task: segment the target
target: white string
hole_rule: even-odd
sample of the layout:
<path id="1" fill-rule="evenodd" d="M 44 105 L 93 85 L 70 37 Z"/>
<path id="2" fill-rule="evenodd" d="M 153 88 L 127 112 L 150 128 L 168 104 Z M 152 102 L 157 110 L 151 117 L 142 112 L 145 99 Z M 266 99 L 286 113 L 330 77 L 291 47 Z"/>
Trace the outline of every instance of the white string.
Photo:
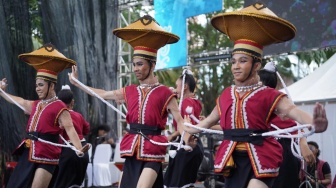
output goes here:
<path id="1" fill-rule="evenodd" d="M 284 81 L 278 72 L 277 70 L 276 73 L 279 79 L 282 84 L 283 88 L 284 88 L 289 99 L 293 102 L 292 98 L 290 94 Z"/>
<path id="2" fill-rule="evenodd" d="M 291 138 L 291 150 L 294 156 L 299 159 L 302 160 L 303 160 L 303 158 L 301 154 L 300 147 L 294 140 L 294 138 Z M 285 91 L 288 97 L 292 103 L 294 103 L 291 96 L 289 91 L 284 81 L 278 71 L 275 71 Z M 305 135 L 302 134 L 300 138 L 301 138 Z M 301 134 L 298 130 L 298 135 Z M 310 134 L 309 135 L 313 134 L 313 132 Z M 294 151 L 296 150 L 296 152 Z M 295 147 L 295 150 L 294 149 Z"/>
<path id="3" fill-rule="evenodd" d="M 77 156 L 82 157 L 84 156 L 83 152 L 79 150 L 77 150 L 75 146 L 70 145 L 61 135 L 59 135 L 61 139 L 65 142 L 66 145 L 62 144 L 55 143 L 48 141 L 45 140 L 40 138 L 33 135 L 30 136 L 32 136 L 36 138 L 37 138 L 38 141 L 51 145 L 59 147 L 64 147 L 69 148 L 76 152 Z"/>
<path id="4" fill-rule="evenodd" d="M 126 118 L 126 115 L 122 113 L 119 109 L 116 108 L 111 104 L 105 100 L 92 90 L 82 83 L 77 79 L 70 73 L 69 74 L 74 81 L 81 86 L 91 94 L 96 97 L 108 106 L 114 110 L 124 118 Z"/>
<path id="5" fill-rule="evenodd" d="M 186 73 L 187 69 L 184 69 L 182 73 L 183 75 L 182 81 L 181 85 L 182 83 L 182 88 L 180 97 L 179 106 L 179 110 L 181 113 L 182 109 L 182 103 L 184 99 L 184 91 L 185 81 Z M 185 130 L 183 130 L 179 144 L 177 148 L 177 150 L 179 150 L 183 144 L 183 139 L 185 134 Z M 174 157 L 171 156 L 173 159 L 175 156 Z"/>
<path id="6" fill-rule="evenodd" d="M 294 138 L 291 138 L 291 151 L 293 155 L 301 160 L 302 159 L 301 155 L 300 150 L 299 151 L 297 147 L 298 145 L 294 140 Z M 273 124 L 271 124 L 271 128 L 272 127 L 277 130 L 280 130 L 280 128 Z M 290 133 L 285 133 L 288 135 L 290 135 Z M 295 146 L 296 152 L 294 149 Z"/>
<path id="7" fill-rule="evenodd" d="M 125 105 L 123 103 L 122 106 L 123 110 L 127 113 L 128 111 Z"/>
<path id="8" fill-rule="evenodd" d="M 83 157 L 84 155 L 84 153 L 83 152 L 76 149 L 75 146 L 71 145 L 68 141 L 65 140 L 63 136 L 59 135 L 60 137 L 66 145 L 66 147 L 68 147 L 76 152 L 77 156 L 79 157 Z M 63 144 L 62 146 L 64 146 Z"/>
<path id="9" fill-rule="evenodd" d="M 179 107 L 180 112 L 181 112 L 183 97 L 184 99 L 184 92 L 185 78 L 187 69 L 184 69 L 182 73 L 183 76 L 181 84 L 182 84 L 181 94 L 180 98 Z"/>
<path id="10" fill-rule="evenodd" d="M 196 126 L 191 124 L 192 123 L 184 122 L 184 125 L 188 126 L 186 127 L 191 127 L 198 130 L 202 131 L 206 133 L 217 134 L 223 134 L 223 131 L 208 129 Z"/>
<path id="11" fill-rule="evenodd" d="M 181 145 L 180 147 L 180 143 L 169 142 L 169 141 L 164 143 L 162 142 L 158 142 L 151 139 L 144 134 L 140 131 L 138 133 L 146 139 L 150 141 L 152 143 L 156 145 L 165 146 L 172 146 L 170 145 L 177 147 L 183 148 L 187 150 L 192 150 L 192 148 L 190 146 L 181 144 Z"/>
<path id="12" fill-rule="evenodd" d="M 315 131 L 314 126 L 310 125 L 306 124 L 308 125 L 297 125 L 297 126 L 284 129 L 274 130 L 276 131 L 271 131 L 260 134 L 253 134 L 252 136 L 274 137 L 283 138 L 299 138 L 308 136 L 314 133 Z M 195 126 L 190 123 L 186 122 L 184 122 L 184 126 L 185 125 L 188 127 L 194 128 L 207 133 L 218 134 L 224 134 L 224 135 L 226 134 L 222 132 L 224 131 L 213 130 L 199 127 Z M 288 133 L 300 130 L 304 130 L 306 128 L 311 128 L 311 130 L 305 131 L 304 132 L 306 133 L 301 134 L 285 135 L 281 135 Z"/>
<path id="13" fill-rule="evenodd" d="M 156 145 L 163 146 L 173 146 L 182 148 L 186 150 L 192 150 L 192 147 L 187 145 L 180 144 L 182 145 L 179 144 L 181 143 L 167 142 L 168 143 L 157 142 L 151 139 L 149 139 L 150 142 Z"/>
<path id="14" fill-rule="evenodd" d="M 306 124 L 304 125 L 298 125 L 296 126 L 283 129 L 281 129 L 273 131 L 266 132 L 261 134 L 261 136 L 271 136 L 281 138 L 299 138 L 308 135 L 313 134 L 315 130 L 312 125 Z M 310 132 L 302 134 L 282 135 L 280 134 L 284 134 L 300 130 L 305 128 L 311 128 Z"/>
<path id="15" fill-rule="evenodd" d="M 11 97 L 5 92 L 0 88 L 0 92 L 1 92 L 14 104 L 20 108 L 25 112 L 28 113 L 28 111 L 22 106 L 18 103 Z M 2 82 L 1 84 L 3 84 Z"/>

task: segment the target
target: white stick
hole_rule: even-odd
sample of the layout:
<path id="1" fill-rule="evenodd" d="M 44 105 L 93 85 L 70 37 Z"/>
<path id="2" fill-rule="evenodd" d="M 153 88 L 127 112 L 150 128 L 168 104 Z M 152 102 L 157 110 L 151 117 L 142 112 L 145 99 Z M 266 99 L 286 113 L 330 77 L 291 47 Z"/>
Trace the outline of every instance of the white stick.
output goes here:
<path id="1" fill-rule="evenodd" d="M 5 92 L 0 88 L 0 92 L 1 92 L 14 104 L 20 108 L 25 112 L 28 113 L 28 111 L 22 106 L 18 103 L 11 97 Z M 0 83 L 3 84 L 3 83 L 4 82 Z"/>
<path id="2" fill-rule="evenodd" d="M 194 114 L 192 114 L 193 107 L 189 106 L 187 106 L 187 108 L 185 109 L 186 113 L 191 117 L 189 118 L 193 119 L 197 124 L 201 121 L 195 117 Z"/>
<path id="3" fill-rule="evenodd" d="M 77 79 L 70 73 L 69 73 L 71 77 L 75 82 L 81 86 L 90 93 L 94 96 L 96 97 L 108 106 L 114 110 L 123 117 L 126 118 L 126 115 L 121 112 L 121 111 L 105 100 L 92 90 L 82 83 Z"/>

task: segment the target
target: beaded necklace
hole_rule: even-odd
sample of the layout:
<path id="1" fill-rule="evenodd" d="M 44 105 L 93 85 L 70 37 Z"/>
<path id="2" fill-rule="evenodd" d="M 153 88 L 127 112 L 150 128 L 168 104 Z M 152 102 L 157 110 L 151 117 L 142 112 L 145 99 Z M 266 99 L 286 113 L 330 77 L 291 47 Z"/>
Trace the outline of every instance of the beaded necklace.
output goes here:
<path id="1" fill-rule="evenodd" d="M 57 96 L 55 96 L 49 99 L 43 100 L 41 102 L 44 104 L 48 104 L 48 103 L 57 99 L 58 99 Z"/>
<path id="2" fill-rule="evenodd" d="M 141 84 L 138 86 L 142 89 L 147 88 L 152 88 L 157 86 L 161 84 L 158 82 L 157 82 L 153 84 Z"/>
<path id="3" fill-rule="evenodd" d="M 262 86 L 262 82 L 258 82 L 258 83 L 246 86 L 235 86 L 235 90 L 238 92 L 248 92 L 252 90 L 256 89 L 261 86 Z"/>

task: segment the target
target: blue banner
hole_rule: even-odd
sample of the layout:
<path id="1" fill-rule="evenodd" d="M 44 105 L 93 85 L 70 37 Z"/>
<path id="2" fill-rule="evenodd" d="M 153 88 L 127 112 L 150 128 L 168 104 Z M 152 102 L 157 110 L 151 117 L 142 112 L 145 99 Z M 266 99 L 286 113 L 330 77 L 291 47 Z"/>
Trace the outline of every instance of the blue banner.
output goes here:
<path id="1" fill-rule="evenodd" d="M 164 69 L 180 67 L 187 65 L 187 37 L 186 19 L 189 17 L 207 13 L 217 11 L 222 9 L 222 0 L 154 0 L 155 20 L 167 31 L 175 34 L 179 36 L 180 38 L 179 42 L 163 47 L 158 51 L 157 58 L 156 70 L 160 70 Z"/>

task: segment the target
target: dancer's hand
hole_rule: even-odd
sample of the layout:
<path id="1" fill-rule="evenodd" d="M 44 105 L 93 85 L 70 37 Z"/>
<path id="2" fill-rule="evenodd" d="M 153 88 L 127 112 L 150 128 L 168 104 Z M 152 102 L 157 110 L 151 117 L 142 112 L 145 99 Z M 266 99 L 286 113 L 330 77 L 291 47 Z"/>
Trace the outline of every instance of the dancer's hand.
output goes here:
<path id="1" fill-rule="evenodd" d="M 0 88 L 4 91 L 5 91 L 7 86 L 8 86 L 7 81 L 6 77 L 5 79 L 4 77 L 0 82 Z"/>
<path id="2" fill-rule="evenodd" d="M 313 119 L 313 123 L 315 127 L 315 132 L 318 133 L 324 132 L 327 129 L 328 125 L 328 120 L 326 116 L 326 112 L 324 108 L 320 103 L 316 103 L 314 110 Z"/>
<path id="3" fill-rule="evenodd" d="M 177 138 L 173 135 L 171 134 L 167 136 L 168 141 L 171 142 L 175 140 Z"/>
<path id="4" fill-rule="evenodd" d="M 306 144 L 300 144 L 300 146 L 301 154 L 308 165 L 316 164 L 315 163 L 316 160 L 314 155 L 310 149 L 308 145 L 309 144 L 304 143 Z"/>
<path id="5" fill-rule="evenodd" d="M 84 153 L 88 151 L 91 147 L 91 144 L 88 143 L 82 147 L 80 151 Z"/>
<path id="6" fill-rule="evenodd" d="M 189 137 L 187 145 L 192 146 L 190 147 L 195 148 L 197 145 L 198 138 L 196 136 L 192 135 L 189 136 L 191 137 Z"/>
<path id="7" fill-rule="evenodd" d="M 74 65 L 72 67 L 72 71 L 73 72 L 69 73 L 69 79 L 70 83 L 76 86 L 77 84 L 76 83 L 72 78 L 72 76 L 77 79 L 78 79 L 78 72 L 77 67 L 78 66 Z"/>
<path id="8" fill-rule="evenodd" d="M 189 127 L 184 124 L 183 125 L 183 130 L 187 132 L 188 133 L 190 133 L 192 130 L 193 129 Z M 184 123 L 191 123 L 191 119 L 190 119 L 189 115 L 184 115 Z"/>

